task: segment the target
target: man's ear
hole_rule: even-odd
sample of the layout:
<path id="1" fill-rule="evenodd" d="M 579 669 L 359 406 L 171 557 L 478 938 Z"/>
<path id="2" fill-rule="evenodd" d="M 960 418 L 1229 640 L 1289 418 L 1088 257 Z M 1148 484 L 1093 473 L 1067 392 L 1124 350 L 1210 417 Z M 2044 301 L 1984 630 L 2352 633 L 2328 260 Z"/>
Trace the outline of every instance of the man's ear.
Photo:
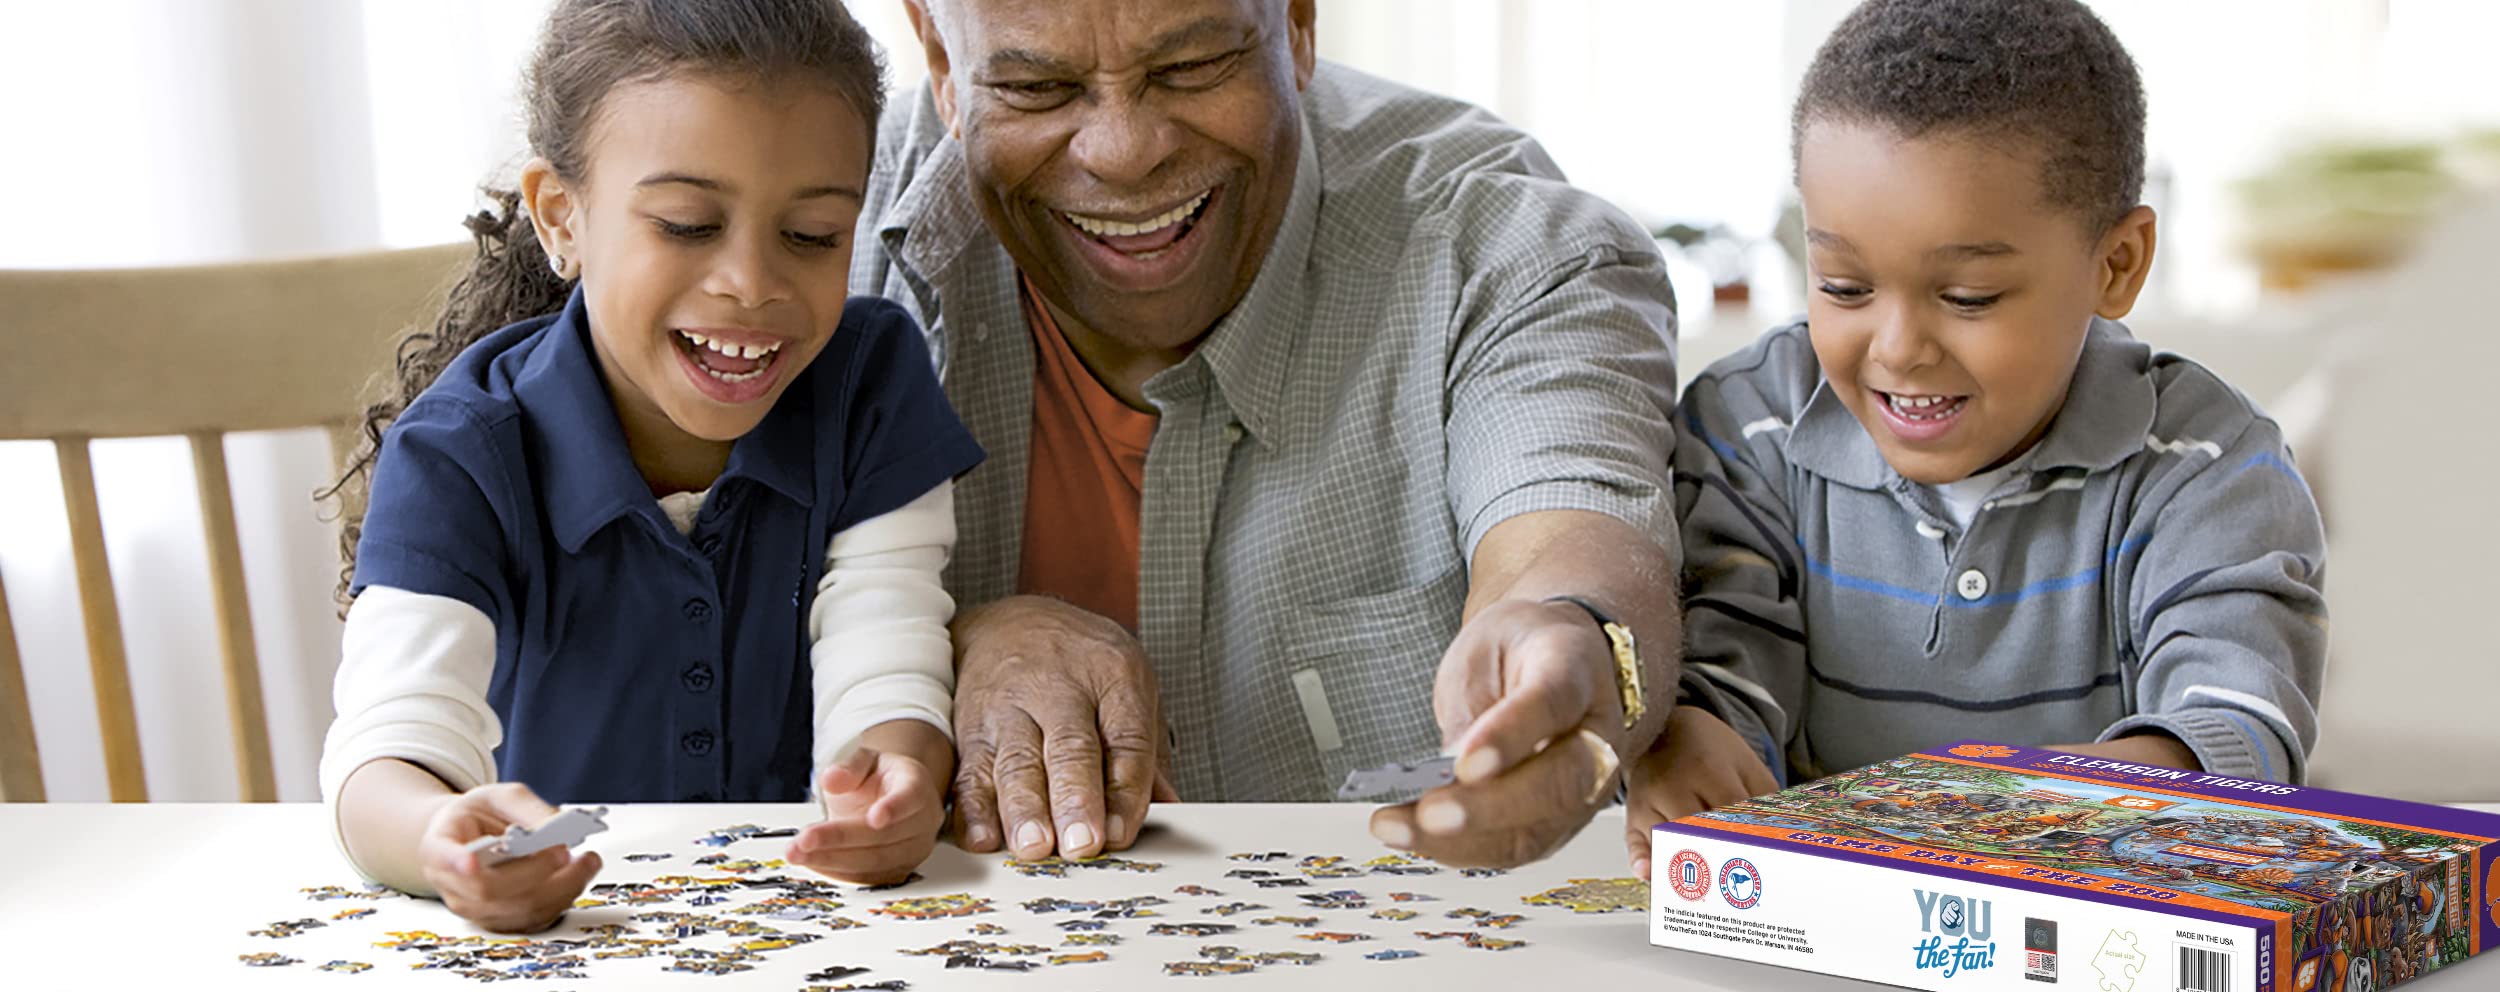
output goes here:
<path id="1" fill-rule="evenodd" d="M 948 0 L 903 0 L 907 16 L 920 43 L 935 104 L 951 135 L 961 140 L 959 109 L 951 72 L 951 64 L 939 21 L 931 6 L 944 4 Z"/>
<path id="2" fill-rule="evenodd" d="M 538 156 L 523 166 L 520 176 L 520 194 L 531 219 L 537 239 L 559 277 L 570 279 L 577 277 L 582 264 L 578 252 L 581 211 L 581 195 L 555 169 L 551 162 Z"/>
<path id="3" fill-rule="evenodd" d="M 1288 0 L 1286 15 L 1289 40 L 1296 69 L 1296 89 L 1306 89 L 1316 69 L 1315 10 L 1316 0 Z"/>
<path id="4" fill-rule="evenodd" d="M 2157 238 L 2156 216 L 2151 207 L 2139 204 L 2122 217 L 2102 238 L 2096 250 L 2095 273 L 2100 285 L 2096 311 L 2102 317 L 2113 320 L 2123 318 L 2133 307 L 2151 271 Z"/>

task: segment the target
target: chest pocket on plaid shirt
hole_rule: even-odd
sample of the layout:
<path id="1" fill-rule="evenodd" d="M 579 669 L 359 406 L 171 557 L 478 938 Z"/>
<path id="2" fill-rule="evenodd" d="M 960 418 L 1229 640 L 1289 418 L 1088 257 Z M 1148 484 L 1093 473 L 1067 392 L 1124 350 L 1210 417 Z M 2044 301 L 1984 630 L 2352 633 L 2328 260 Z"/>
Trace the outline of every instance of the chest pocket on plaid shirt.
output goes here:
<path id="1" fill-rule="evenodd" d="M 1350 769 L 1432 754 L 1439 745 L 1439 730 L 1432 711 L 1432 690 L 1439 661 L 1459 627 L 1468 576 L 1462 563 L 1424 583 L 1398 590 L 1306 605 L 1287 622 L 1284 640 L 1288 654 L 1281 675 L 1306 724 L 1324 779 L 1331 791 Z"/>

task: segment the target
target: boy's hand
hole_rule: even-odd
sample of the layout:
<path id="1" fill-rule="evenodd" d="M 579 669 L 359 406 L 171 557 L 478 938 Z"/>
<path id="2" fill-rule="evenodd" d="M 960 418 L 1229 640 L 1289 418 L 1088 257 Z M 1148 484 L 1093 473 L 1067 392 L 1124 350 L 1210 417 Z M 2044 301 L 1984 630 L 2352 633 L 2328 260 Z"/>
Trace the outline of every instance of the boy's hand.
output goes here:
<path id="1" fill-rule="evenodd" d="M 825 770 L 817 783 L 826 819 L 803 829 L 790 845 L 785 860 L 851 883 L 878 885 L 903 881 L 932 852 L 943 820 L 943 787 L 940 778 L 919 760 L 898 751 L 884 751 L 864 745 Z"/>
<path id="2" fill-rule="evenodd" d="M 2196 771 L 2201 771 L 2202 767 L 2194 752 L 2177 738 L 2161 732 L 2146 732 L 2121 737 L 2105 742 L 2047 745 L 2048 749 L 2133 763 Z"/>
<path id="3" fill-rule="evenodd" d="M 486 930 L 503 933 L 530 933 L 549 928 L 582 892 L 602 866 L 599 854 L 586 852 L 576 856 L 569 848 L 557 847 L 488 867 L 466 846 L 477 838 L 500 835 L 514 824 L 535 828 L 559 812 L 520 783 L 499 783 L 476 787 L 446 802 L 432 817 L 418 846 L 424 879 L 457 915 Z"/>
<path id="4" fill-rule="evenodd" d="M 1650 879 L 1651 828 L 1659 823 L 1776 791 L 1776 777 L 1744 738 L 1716 716 L 1692 706 L 1677 706 L 1655 746 L 1632 764 L 1626 808 L 1625 840 L 1634 873 L 1645 880 Z"/>

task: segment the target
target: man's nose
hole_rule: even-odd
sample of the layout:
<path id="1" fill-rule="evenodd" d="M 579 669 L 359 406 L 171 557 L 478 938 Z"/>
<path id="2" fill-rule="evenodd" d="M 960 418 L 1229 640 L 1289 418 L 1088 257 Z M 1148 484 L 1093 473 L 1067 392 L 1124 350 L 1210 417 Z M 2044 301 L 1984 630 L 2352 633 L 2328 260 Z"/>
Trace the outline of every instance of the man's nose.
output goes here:
<path id="1" fill-rule="evenodd" d="M 1069 148 L 1072 161 L 1104 185 L 1116 188 L 1135 186 L 1150 177 L 1177 149 L 1179 127 L 1150 101 L 1133 95 L 1121 95 L 1105 100 L 1094 107 L 1072 139 Z"/>

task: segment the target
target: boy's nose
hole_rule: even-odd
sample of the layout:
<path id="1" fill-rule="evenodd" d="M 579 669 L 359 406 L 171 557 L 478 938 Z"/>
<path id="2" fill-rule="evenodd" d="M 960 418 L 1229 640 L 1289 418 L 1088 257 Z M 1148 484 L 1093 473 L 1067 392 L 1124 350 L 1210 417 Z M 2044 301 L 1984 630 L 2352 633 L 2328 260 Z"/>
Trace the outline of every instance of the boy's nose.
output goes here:
<path id="1" fill-rule="evenodd" d="M 1941 350 L 1930 330 L 1912 315 L 1895 312 L 1886 315 L 1878 326 L 1869 344 L 1868 356 L 1873 362 L 1890 371 L 1901 372 L 1913 371 L 1935 363 L 1941 357 Z"/>

